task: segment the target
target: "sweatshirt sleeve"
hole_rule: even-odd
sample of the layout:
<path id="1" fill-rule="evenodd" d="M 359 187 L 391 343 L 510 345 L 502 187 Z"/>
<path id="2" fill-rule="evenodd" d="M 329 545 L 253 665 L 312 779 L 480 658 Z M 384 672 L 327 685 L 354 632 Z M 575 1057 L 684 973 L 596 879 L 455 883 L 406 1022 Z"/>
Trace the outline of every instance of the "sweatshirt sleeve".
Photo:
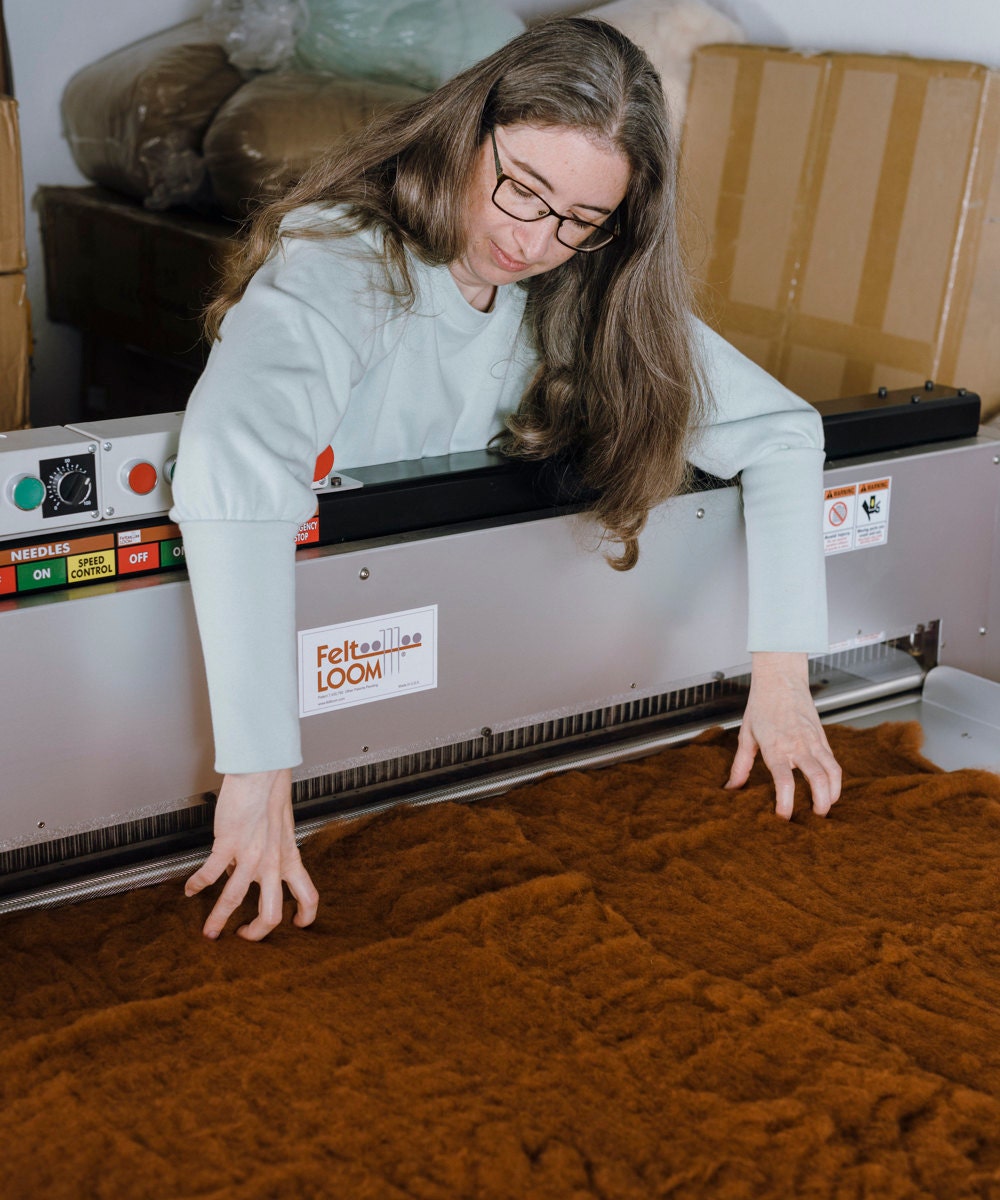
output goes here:
<path id="1" fill-rule="evenodd" d="M 315 458 L 333 437 L 361 369 L 352 315 L 365 307 L 352 302 L 351 278 L 344 278 L 344 288 L 331 289 L 330 272 L 352 273 L 347 258 L 316 239 L 287 239 L 250 282 L 242 299 L 228 312 L 185 415 L 174 478 L 171 517 L 181 528 L 205 663 L 215 739 L 216 769 L 223 773 L 246 773 L 297 765 L 301 760 L 297 696 L 294 577 L 295 533 L 317 506 L 311 486 Z M 316 299 L 332 291 L 347 296 L 343 314 Z"/>
<path id="2" fill-rule="evenodd" d="M 828 647 L 825 566 L 822 535 L 824 449 L 822 419 L 814 408 L 788 390 L 700 322 L 695 322 L 709 398 L 713 409 L 712 422 L 695 432 L 689 457 L 696 467 L 725 480 L 740 473 L 747 539 L 749 600 L 748 651 L 825 651 Z"/>

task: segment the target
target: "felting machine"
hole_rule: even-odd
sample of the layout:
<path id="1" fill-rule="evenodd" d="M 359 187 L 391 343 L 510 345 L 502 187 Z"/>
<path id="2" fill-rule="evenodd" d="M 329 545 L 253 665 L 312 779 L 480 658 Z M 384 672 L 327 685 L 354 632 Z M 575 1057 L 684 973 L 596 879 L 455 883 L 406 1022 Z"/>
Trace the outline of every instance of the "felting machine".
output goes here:
<path id="1" fill-rule="evenodd" d="M 476 799 L 560 770 L 639 756 L 716 724 L 738 723 L 747 691 L 745 548 L 737 486 L 707 478 L 652 513 L 637 569 L 618 574 L 594 550 L 594 530 L 556 472 L 481 453 L 337 473 L 328 454 L 317 463 L 317 515 L 300 530 L 297 573 L 299 679 L 304 762 L 295 772 L 295 807 L 302 836 L 327 821 L 396 804 Z M 166 518 L 181 413 L 0 434 L 0 911 L 64 902 L 185 874 L 203 859 L 210 839 L 215 775 L 207 694 L 179 531 Z M 833 649 L 811 663 L 814 694 L 825 719 L 860 724 L 913 717 L 924 723 L 927 755 L 946 768 L 970 764 L 1000 770 L 1000 432 L 978 428 L 979 397 L 928 383 L 927 387 L 826 404 L 825 536 Z"/>

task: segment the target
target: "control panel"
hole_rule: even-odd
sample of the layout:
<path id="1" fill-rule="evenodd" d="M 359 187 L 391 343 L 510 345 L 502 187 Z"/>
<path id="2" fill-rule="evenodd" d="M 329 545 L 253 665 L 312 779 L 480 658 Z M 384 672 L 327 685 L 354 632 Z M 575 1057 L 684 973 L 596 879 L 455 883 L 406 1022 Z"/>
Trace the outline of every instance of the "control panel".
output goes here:
<path id="1" fill-rule="evenodd" d="M 69 426 L 0 433 L 0 598 L 42 589 L 62 588 L 184 567 L 184 550 L 179 528 L 165 520 L 172 503 L 172 483 L 184 413 L 180 412 L 80 423 Z M 316 459 L 312 488 L 318 494 L 354 490 L 363 484 L 334 470 L 334 450 L 328 445 Z M 297 531 L 296 545 L 316 544 L 321 533 L 318 512 Z"/>
<path id="2" fill-rule="evenodd" d="M 96 421 L 67 427 L 95 444 L 102 485 L 101 516 L 105 519 L 119 519 L 167 511 L 171 504 L 171 484 L 183 413 L 173 413 Z"/>
<path id="3" fill-rule="evenodd" d="M 84 524 L 101 516 L 100 474 L 94 440 L 65 427 L 17 431 L 0 437 L 0 537 Z"/>

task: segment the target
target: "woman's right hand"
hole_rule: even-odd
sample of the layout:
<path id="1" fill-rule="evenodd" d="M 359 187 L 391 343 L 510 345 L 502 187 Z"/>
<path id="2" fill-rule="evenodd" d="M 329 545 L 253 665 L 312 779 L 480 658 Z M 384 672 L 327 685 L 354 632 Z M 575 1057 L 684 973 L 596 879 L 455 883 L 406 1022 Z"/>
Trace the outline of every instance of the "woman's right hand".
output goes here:
<path id="1" fill-rule="evenodd" d="M 291 799 L 291 769 L 225 776 L 216 804 L 213 849 L 201 868 L 186 880 L 185 894 L 191 897 L 217 881 L 228 870 L 230 875 L 202 930 L 206 938 L 217 939 L 255 881 L 260 887 L 257 916 L 250 922 L 235 931 L 246 940 L 263 940 L 282 920 L 284 881 L 298 905 L 294 923 L 303 928 L 315 920 L 319 896 L 303 864 L 295 841 Z"/>

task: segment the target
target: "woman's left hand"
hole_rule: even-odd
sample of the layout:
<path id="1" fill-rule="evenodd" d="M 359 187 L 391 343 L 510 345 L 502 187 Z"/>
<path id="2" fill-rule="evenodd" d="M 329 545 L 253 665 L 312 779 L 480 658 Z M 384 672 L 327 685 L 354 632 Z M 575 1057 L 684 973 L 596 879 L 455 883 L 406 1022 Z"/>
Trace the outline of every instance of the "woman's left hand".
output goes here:
<path id="1" fill-rule="evenodd" d="M 747 781 L 758 749 L 774 780 L 776 795 L 776 813 L 786 819 L 791 819 L 794 803 L 794 769 L 801 771 L 811 788 L 813 810 L 824 817 L 839 797 L 841 788 L 841 770 L 831 750 L 810 693 L 808 683 L 808 657 L 805 653 L 754 652 L 750 692 L 739 736 L 738 748 L 726 788 L 739 788 Z"/>

